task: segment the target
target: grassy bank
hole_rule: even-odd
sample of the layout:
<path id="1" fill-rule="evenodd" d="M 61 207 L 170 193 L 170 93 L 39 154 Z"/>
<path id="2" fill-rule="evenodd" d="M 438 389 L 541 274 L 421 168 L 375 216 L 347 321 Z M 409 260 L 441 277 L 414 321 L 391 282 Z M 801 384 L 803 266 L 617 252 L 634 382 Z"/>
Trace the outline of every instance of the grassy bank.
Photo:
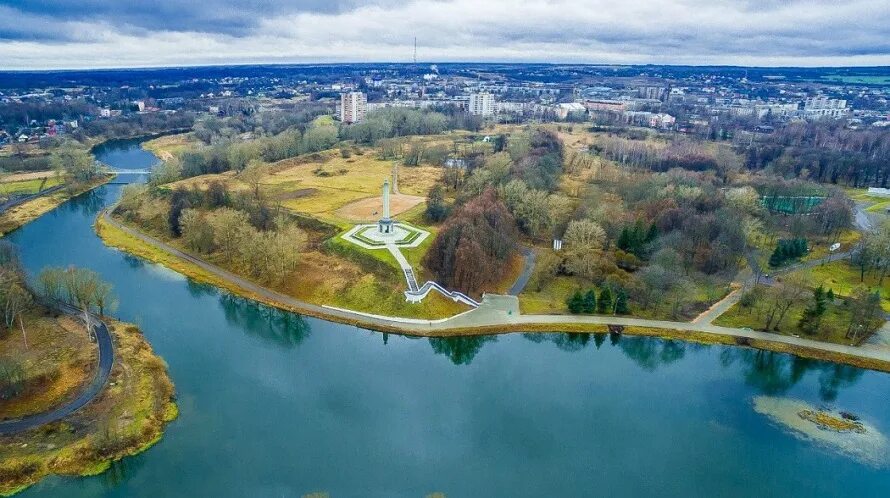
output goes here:
<path id="1" fill-rule="evenodd" d="M 467 310 L 465 306 L 454 302 L 436 293 L 432 293 L 421 304 L 406 303 L 403 293 L 404 282 L 396 269 L 392 269 L 392 278 L 384 278 L 374 273 L 365 271 L 354 262 L 318 251 L 311 251 L 303 254 L 295 275 L 270 289 L 302 301 L 320 306 L 327 305 L 375 314 L 427 319 L 445 318 Z M 195 280 L 216 286 L 238 295 L 272 306 L 314 316 L 327 316 L 312 309 L 290 306 L 267 298 L 226 279 L 221 278 L 196 264 L 149 244 L 115 227 L 100 216 L 96 224 L 97 235 L 108 245 L 163 265 Z"/>
<path id="2" fill-rule="evenodd" d="M 114 176 L 103 176 L 91 182 L 79 185 L 72 188 L 64 188 L 54 193 L 36 198 L 14 207 L 0 214 L 0 236 L 10 232 L 54 209 L 66 201 L 74 197 L 106 183 L 111 180 Z"/>
<path id="3" fill-rule="evenodd" d="M 174 401 L 174 387 L 168 375 L 166 364 L 155 353 L 136 326 L 119 322 L 109 321 L 116 352 L 116 359 L 108 384 L 95 400 L 63 420 L 42 426 L 18 435 L 0 436 L 0 495 L 10 495 L 31 485 L 50 474 L 73 475 L 93 475 L 105 471 L 113 461 L 144 451 L 160 439 L 166 425 L 179 414 Z"/>
<path id="4" fill-rule="evenodd" d="M 46 314 L 45 308 L 28 311 L 23 320 L 28 335 L 19 334 L 18 327 L 6 333 L 0 340 L 0 359 L 10 359 L 21 367 L 23 375 L 20 394 L 4 401 L 0 405 L 0 420 L 15 419 L 44 412 L 77 396 L 93 377 L 97 362 L 97 349 L 90 341 L 81 323 L 66 315 L 55 317 Z"/>
<path id="5" fill-rule="evenodd" d="M 335 314 L 312 309 L 296 307 L 260 296 L 231 282 L 219 278 L 198 266 L 144 243 L 100 219 L 97 225 L 97 230 L 105 243 L 160 263 L 188 276 L 273 307 L 360 327 L 369 327 L 368 321 L 358 318 L 348 318 Z M 649 327 L 623 327 L 623 334 L 682 340 L 705 344 L 743 346 L 795 355 L 807 358 L 846 364 L 862 368 L 890 372 L 890 362 L 807 347 L 787 344 L 775 341 L 753 339 L 713 333 Z M 599 324 L 514 324 L 506 323 L 492 326 L 423 330 L 417 328 L 374 325 L 374 330 L 418 337 L 449 337 L 531 332 L 578 332 L 595 333 L 608 331 L 608 326 Z"/>

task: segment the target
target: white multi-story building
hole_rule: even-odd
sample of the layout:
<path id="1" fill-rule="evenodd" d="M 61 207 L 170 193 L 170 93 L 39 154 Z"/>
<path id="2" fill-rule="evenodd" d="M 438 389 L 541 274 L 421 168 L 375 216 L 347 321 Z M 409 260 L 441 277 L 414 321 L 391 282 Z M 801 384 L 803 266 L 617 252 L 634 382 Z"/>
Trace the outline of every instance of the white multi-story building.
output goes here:
<path id="1" fill-rule="evenodd" d="M 471 115 L 490 116 L 493 114 L 493 99 L 491 93 L 474 93 L 469 96 L 468 111 Z"/>
<path id="2" fill-rule="evenodd" d="M 847 106 L 847 101 L 842 99 L 833 99 L 823 96 L 807 98 L 804 103 L 803 114 L 808 118 L 814 118 L 831 117 L 836 118 L 846 116 L 851 111 Z"/>
<path id="3" fill-rule="evenodd" d="M 360 122 L 364 119 L 367 109 L 367 99 L 365 94 L 361 92 L 350 92 L 341 94 L 340 111 L 340 118 L 341 122 L 350 124 Z"/>

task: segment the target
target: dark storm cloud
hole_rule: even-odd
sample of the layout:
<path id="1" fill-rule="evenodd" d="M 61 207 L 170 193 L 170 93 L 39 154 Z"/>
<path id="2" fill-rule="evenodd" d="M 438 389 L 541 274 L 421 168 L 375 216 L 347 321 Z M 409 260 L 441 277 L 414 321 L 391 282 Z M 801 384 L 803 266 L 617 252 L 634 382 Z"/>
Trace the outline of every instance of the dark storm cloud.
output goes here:
<path id="1" fill-rule="evenodd" d="M 124 31 L 154 31 L 161 30 L 206 32 L 242 36 L 249 34 L 262 19 L 277 15 L 301 12 L 335 13 L 354 6 L 357 1 L 345 0 L 303 0 L 298 2 L 277 0 L 90 0 L 83 1 L 49 0 L 6 0 L 4 4 L 18 11 L 22 17 L 39 18 L 46 25 L 29 32 L 25 29 L 7 30 L 7 34 L 12 34 L 24 39 L 39 39 L 44 36 L 50 39 L 66 39 L 65 33 L 53 33 L 53 25 L 70 21 L 93 22 L 102 22 L 118 26 Z M 0 37 L 4 33 L 0 27 Z"/>

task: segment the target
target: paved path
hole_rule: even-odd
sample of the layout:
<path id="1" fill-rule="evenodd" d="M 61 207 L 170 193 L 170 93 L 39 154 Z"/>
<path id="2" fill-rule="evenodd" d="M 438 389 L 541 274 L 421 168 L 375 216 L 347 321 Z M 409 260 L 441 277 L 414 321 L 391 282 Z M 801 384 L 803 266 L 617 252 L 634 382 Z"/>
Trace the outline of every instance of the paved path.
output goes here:
<path id="1" fill-rule="evenodd" d="M 19 419 L 0 422 L 0 434 L 16 434 L 49 423 L 57 421 L 75 412 L 93 400 L 102 390 L 107 383 L 114 361 L 114 346 L 109 330 L 104 322 L 98 320 L 98 324 L 93 327 L 97 341 L 99 355 L 97 372 L 89 386 L 78 396 L 69 402 L 50 411 Z M 82 314 L 81 310 L 64 304 L 61 308 L 66 313 L 78 315 Z"/>
<path id="2" fill-rule="evenodd" d="M 18 197 L 9 200 L 1 204 L 0 205 L 0 213 L 31 200 L 56 192 L 67 186 L 64 184 L 60 184 L 45 189 L 39 192 L 30 195 Z"/>
<path id="3" fill-rule="evenodd" d="M 508 295 L 518 296 L 524 289 L 532 275 L 534 269 L 536 258 L 536 253 L 532 248 L 523 246 L 521 249 L 524 260 L 524 266 L 522 272 L 508 291 Z"/>
<path id="4" fill-rule="evenodd" d="M 448 335 L 451 330 L 466 333 L 467 328 L 481 328 L 480 333 L 490 333 L 501 327 L 510 330 L 520 329 L 524 326 L 541 325 L 553 325 L 556 331 L 560 325 L 581 324 L 634 326 L 678 331 L 701 332 L 727 337 L 757 339 L 886 362 L 890 371 L 890 349 L 866 346 L 857 347 L 833 344 L 801 338 L 738 328 L 716 326 L 706 321 L 698 322 L 679 322 L 614 316 L 544 315 L 524 315 L 520 313 L 517 296 L 486 295 L 478 308 L 443 320 L 421 320 L 379 316 L 307 303 L 265 288 L 200 259 L 174 248 L 159 240 L 125 226 L 110 217 L 107 210 L 100 215 L 110 224 L 143 242 L 165 251 L 185 260 L 216 276 L 283 308 L 316 315 L 336 321 L 351 323 L 370 328 L 379 328 L 416 335 Z"/>

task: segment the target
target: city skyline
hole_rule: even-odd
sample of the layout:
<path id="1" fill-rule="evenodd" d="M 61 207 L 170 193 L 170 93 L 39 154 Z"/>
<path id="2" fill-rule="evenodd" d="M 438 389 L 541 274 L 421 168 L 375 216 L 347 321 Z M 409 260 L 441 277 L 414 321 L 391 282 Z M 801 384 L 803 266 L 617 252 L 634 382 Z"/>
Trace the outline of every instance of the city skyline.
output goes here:
<path id="1" fill-rule="evenodd" d="M 243 0 L 214 0 L 186 5 L 160 0 L 125 6 L 103 0 L 82 1 L 76 6 L 50 0 L 12 1 L 0 6 L 0 49 L 4 54 L 0 69 L 69 69 L 234 64 L 354 62 L 411 62 L 416 35 L 418 60 L 441 62 L 549 62 L 566 63 L 782 66 L 853 66 L 890 65 L 890 4 L 863 0 L 838 4 L 823 1 L 751 2 L 661 0 L 657 2 L 630 1 L 619 4 L 604 1 L 568 2 L 557 0 L 545 2 L 473 2 L 469 0 L 394 2 L 290 2 Z"/>

